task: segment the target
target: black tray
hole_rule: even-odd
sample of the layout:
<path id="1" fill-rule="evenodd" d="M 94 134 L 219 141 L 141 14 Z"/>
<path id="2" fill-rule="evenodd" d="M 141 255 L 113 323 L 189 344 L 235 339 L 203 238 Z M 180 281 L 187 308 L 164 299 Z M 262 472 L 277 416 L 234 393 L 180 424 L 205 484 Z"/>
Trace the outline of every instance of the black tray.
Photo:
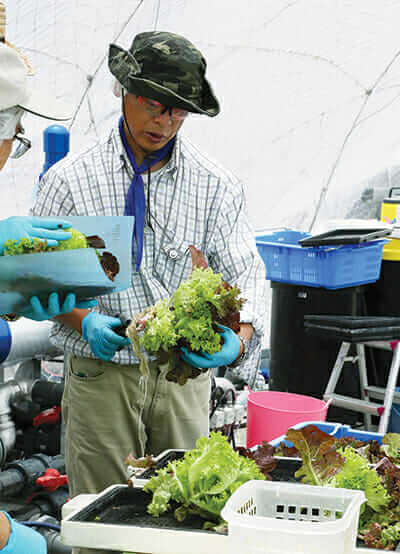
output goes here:
<path id="1" fill-rule="evenodd" d="M 392 230 L 384 228 L 368 229 L 360 229 L 350 228 L 348 229 L 337 229 L 326 232 L 301 239 L 297 242 L 303 247 L 334 245 L 355 244 L 359 244 L 386 237 L 391 234 Z"/>
<path id="2" fill-rule="evenodd" d="M 202 529 L 205 520 L 197 516 L 192 516 L 183 522 L 179 522 L 174 518 L 173 510 L 156 518 L 147 513 L 147 506 L 151 501 L 152 495 L 137 487 L 131 488 L 122 485 L 114 488 L 81 510 L 71 518 L 71 521 L 98 523 L 134 525 L 144 527 L 157 527 L 186 530 L 190 531 Z M 270 475 L 274 481 L 297 482 L 294 474 L 301 465 L 301 461 L 293 459 L 278 459 L 276 468 Z M 183 452 L 177 452 L 177 457 L 182 457 Z M 172 460 L 173 450 L 168 458 Z M 168 463 L 164 460 L 164 466 Z M 162 467 L 162 459 L 159 466 Z M 142 473 L 140 479 L 144 478 Z"/>
<path id="3" fill-rule="evenodd" d="M 183 522 L 176 521 L 172 510 L 155 518 L 147 513 L 147 508 L 152 498 L 152 494 L 146 492 L 141 488 L 132 488 L 120 485 L 114 488 L 81 510 L 71 518 L 71 521 L 104 524 L 129 525 L 134 525 L 140 527 L 178 529 L 184 531 L 196 531 L 201 530 L 204 523 L 204 520 L 197 516 L 190 516 Z"/>

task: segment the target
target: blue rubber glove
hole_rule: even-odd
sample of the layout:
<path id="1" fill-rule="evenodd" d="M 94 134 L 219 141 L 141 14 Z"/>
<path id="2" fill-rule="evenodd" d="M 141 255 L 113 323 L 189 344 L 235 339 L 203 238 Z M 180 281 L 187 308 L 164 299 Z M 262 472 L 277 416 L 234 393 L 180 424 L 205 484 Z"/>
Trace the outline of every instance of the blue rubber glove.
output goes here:
<path id="1" fill-rule="evenodd" d="M 214 368 L 230 364 L 238 357 L 240 350 L 241 342 L 237 334 L 229 328 L 219 324 L 219 327 L 224 330 L 219 334 L 223 337 L 224 342 L 220 351 L 214 354 L 209 354 L 205 352 L 189 352 L 185 346 L 181 348 L 182 353 L 181 358 L 186 362 L 196 368 Z"/>
<path id="2" fill-rule="evenodd" d="M 10 535 L 7 544 L 0 550 L 1 554 L 47 554 L 47 547 L 45 538 L 35 530 L 29 527 L 19 523 L 11 518 L 6 512 L 3 512 L 9 520 L 10 524 Z"/>
<path id="3" fill-rule="evenodd" d="M 59 240 L 66 240 L 71 238 L 72 234 L 63 230 L 71 227 L 70 223 L 64 220 L 60 220 L 49 218 L 45 218 L 21 216 L 14 216 L 0 221 L 0 255 L 4 254 L 4 243 L 8 240 L 14 240 L 19 241 L 23 236 L 32 240 L 35 238 L 47 240 L 49 246 L 57 246 Z"/>
<path id="4" fill-rule="evenodd" d="M 37 296 L 33 296 L 29 299 L 31 307 L 17 314 L 31 320 L 40 321 L 51 319 L 59 315 L 70 313 L 75 308 L 82 309 L 86 309 L 94 307 L 97 305 L 97 300 L 94 299 L 85 301 L 76 302 L 76 297 L 74 293 L 68 293 L 61 307 L 60 305 L 58 292 L 52 292 L 48 297 L 48 304 L 47 309 L 45 309 Z"/>
<path id="5" fill-rule="evenodd" d="M 98 312 L 90 312 L 82 321 L 82 336 L 89 344 L 94 355 L 103 360 L 107 361 L 111 360 L 119 347 L 127 346 L 131 343 L 128 338 L 120 337 L 118 334 L 114 333 L 112 329 L 121 325 L 121 320 L 117 318 L 97 313 Z"/>

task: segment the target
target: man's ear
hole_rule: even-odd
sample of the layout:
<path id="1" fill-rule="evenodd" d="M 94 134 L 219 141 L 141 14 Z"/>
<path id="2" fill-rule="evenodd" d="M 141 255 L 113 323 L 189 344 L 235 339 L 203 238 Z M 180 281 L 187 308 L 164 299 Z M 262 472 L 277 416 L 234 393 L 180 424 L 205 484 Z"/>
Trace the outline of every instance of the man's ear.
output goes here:
<path id="1" fill-rule="evenodd" d="M 114 82 L 113 88 L 113 92 L 116 97 L 119 98 L 122 96 L 123 89 L 121 84 L 116 80 Z"/>

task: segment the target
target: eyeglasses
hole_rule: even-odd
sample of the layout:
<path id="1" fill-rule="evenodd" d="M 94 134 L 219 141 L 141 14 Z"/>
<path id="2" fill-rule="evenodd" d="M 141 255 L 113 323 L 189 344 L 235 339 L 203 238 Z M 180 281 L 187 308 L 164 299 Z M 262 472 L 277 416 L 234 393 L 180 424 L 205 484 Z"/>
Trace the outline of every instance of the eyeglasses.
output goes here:
<path id="1" fill-rule="evenodd" d="M 168 111 L 171 118 L 176 121 L 182 121 L 188 116 L 188 111 L 178 108 L 173 107 L 173 108 L 165 106 L 159 102 L 142 96 L 136 96 L 138 103 L 143 106 L 147 113 L 153 117 L 158 117 Z"/>
<path id="2" fill-rule="evenodd" d="M 11 153 L 9 158 L 17 159 L 21 157 L 31 148 L 32 144 L 30 140 L 26 138 L 19 135 L 24 133 L 24 130 L 21 126 L 17 133 L 14 137 L 14 141 Z"/>

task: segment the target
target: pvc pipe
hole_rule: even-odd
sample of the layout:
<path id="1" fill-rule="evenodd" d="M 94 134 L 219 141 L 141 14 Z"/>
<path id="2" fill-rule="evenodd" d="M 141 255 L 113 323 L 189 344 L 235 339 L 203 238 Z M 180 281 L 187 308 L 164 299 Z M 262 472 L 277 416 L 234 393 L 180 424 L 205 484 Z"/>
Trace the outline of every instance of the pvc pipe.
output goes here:
<path id="1" fill-rule="evenodd" d="M 2 458 L 0 461 L 1 466 L 6 461 L 7 453 L 15 446 L 16 434 L 16 429 L 15 424 L 11 416 L 11 402 L 30 393 L 32 383 L 24 381 L 18 382 L 14 380 L 11 380 L 6 383 L 0 385 L 0 438 L 2 449 Z"/>
<path id="2" fill-rule="evenodd" d="M 16 496 L 25 492 L 34 486 L 37 478 L 43 474 L 47 469 L 52 468 L 56 469 L 61 473 L 65 473 L 65 460 L 63 456 L 59 455 L 53 457 L 42 454 L 34 454 L 31 458 L 15 460 L 7 464 L 7 468 L 0 472 L 0 493 L 1 498 Z"/>

